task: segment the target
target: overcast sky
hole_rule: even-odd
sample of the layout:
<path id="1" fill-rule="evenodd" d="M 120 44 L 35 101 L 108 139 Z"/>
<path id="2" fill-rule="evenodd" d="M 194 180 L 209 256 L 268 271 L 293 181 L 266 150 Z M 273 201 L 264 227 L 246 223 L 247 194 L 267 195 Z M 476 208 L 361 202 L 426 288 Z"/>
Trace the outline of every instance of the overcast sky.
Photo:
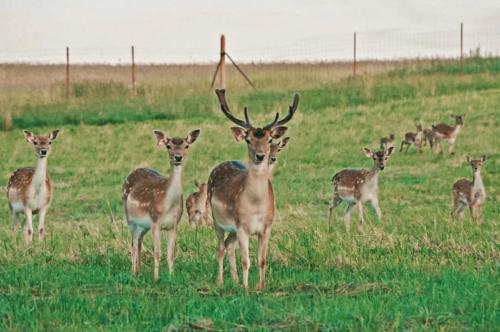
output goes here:
<path id="1" fill-rule="evenodd" d="M 135 45 L 138 62 L 182 62 L 213 61 L 217 58 L 219 34 L 226 33 L 229 53 L 239 61 L 348 59 L 352 51 L 352 32 L 358 31 L 359 57 L 392 57 L 440 54 L 453 55 L 458 51 L 460 21 L 465 25 L 465 46 L 466 50 L 478 46 L 490 52 L 498 53 L 500 46 L 500 0 L 329 0 L 247 0 L 243 1 L 203 0 L 196 1 L 182 0 L 1 0 L 0 5 L 0 61 L 37 61 L 64 62 L 64 46 L 70 46 L 73 60 L 77 62 L 128 62 L 130 45 Z"/>

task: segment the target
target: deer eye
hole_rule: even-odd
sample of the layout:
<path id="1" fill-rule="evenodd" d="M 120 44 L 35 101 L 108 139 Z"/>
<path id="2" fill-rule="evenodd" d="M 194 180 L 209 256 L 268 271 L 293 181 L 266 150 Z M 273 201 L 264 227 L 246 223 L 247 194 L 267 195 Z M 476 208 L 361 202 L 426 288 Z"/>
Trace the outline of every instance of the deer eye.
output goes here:
<path id="1" fill-rule="evenodd" d="M 245 138 L 245 141 L 249 144 L 250 144 L 250 140 L 247 138 Z"/>
<path id="2" fill-rule="evenodd" d="M 170 145 L 165 146 L 168 147 L 166 148 L 170 150 L 171 148 L 171 146 Z"/>
<path id="3" fill-rule="evenodd" d="M 53 142 L 49 141 L 49 145 L 53 144 L 51 143 Z"/>
<path id="4" fill-rule="evenodd" d="M 39 143 L 36 141 L 34 141 L 33 144 L 36 145 Z"/>
<path id="5" fill-rule="evenodd" d="M 189 145 L 186 145 L 185 149 L 188 149 L 189 147 Z"/>

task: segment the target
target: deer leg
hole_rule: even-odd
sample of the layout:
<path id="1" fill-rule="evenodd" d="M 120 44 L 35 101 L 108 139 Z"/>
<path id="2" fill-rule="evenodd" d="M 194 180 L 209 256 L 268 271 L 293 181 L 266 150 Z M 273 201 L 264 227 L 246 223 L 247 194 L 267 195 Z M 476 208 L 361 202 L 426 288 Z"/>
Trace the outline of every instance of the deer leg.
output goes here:
<path id="1" fill-rule="evenodd" d="M 169 273 L 172 275 L 174 272 L 175 249 L 175 246 L 177 234 L 177 226 L 175 226 L 175 227 L 169 230 L 168 231 L 168 235 L 167 256 L 169 270 Z"/>
<path id="2" fill-rule="evenodd" d="M 218 286 L 223 284 L 223 264 L 225 251 L 224 236 L 224 231 L 215 225 L 215 230 L 218 241 L 217 251 L 218 269 L 218 275 L 217 282 Z"/>
<path id="3" fill-rule="evenodd" d="M 131 228 L 132 237 L 131 250 L 131 256 L 132 272 L 134 275 L 137 274 L 138 270 L 138 265 L 139 247 L 141 239 L 140 238 L 140 232 L 139 227 L 135 226 L 134 225 L 132 230 Z"/>
<path id="4" fill-rule="evenodd" d="M 347 232 L 349 232 L 350 226 L 351 212 L 351 208 L 352 210 L 353 204 L 349 202 L 344 212 L 344 221 L 345 227 Z"/>
<path id="5" fill-rule="evenodd" d="M 356 205 L 358 212 L 358 216 L 360 224 L 362 225 L 366 222 L 364 220 L 363 209 L 363 205 L 362 201 L 358 201 Z"/>
<path id="6" fill-rule="evenodd" d="M 161 233 L 160 224 L 158 220 L 153 220 L 152 223 L 152 231 L 154 250 L 154 279 L 157 280 L 159 279 L 159 269 L 161 254 Z"/>
<path id="7" fill-rule="evenodd" d="M 239 243 L 241 251 L 241 259 L 243 274 L 243 286 L 246 290 L 248 287 L 248 280 L 250 264 L 249 253 L 249 237 L 247 233 L 243 230 L 239 230 L 237 234 L 237 236 Z"/>
<path id="8" fill-rule="evenodd" d="M 381 222 L 382 217 L 382 213 L 380 207 L 379 208 L 379 203 L 377 198 L 375 198 L 371 200 L 371 204 L 373 208 L 374 209 L 377 216 L 378 221 Z"/>
<path id="9" fill-rule="evenodd" d="M 18 226 L 17 219 L 18 213 L 13 210 L 11 211 L 12 229 L 12 238 L 14 242 L 17 236 L 17 224 Z"/>
<path id="10" fill-rule="evenodd" d="M 343 201 L 339 197 L 335 195 L 333 198 L 331 203 L 329 207 L 328 214 L 328 224 L 329 228 L 331 226 L 333 210 L 334 209 Z"/>
<path id="11" fill-rule="evenodd" d="M 45 233 L 45 226 L 44 226 L 47 209 L 47 207 L 43 207 L 45 208 L 40 209 L 39 216 L 39 224 L 38 228 L 39 236 L 39 240 L 43 241 Z"/>
<path id="12" fill-rule="evenodd" d="M 411 143 L 407 143 L 406 146 L 405 153 L 407 153 L 409 148 L 411 145 Z"/>
<path id="13" fill-rule="evenodd" d="M 232 278 L 235 283 L 239 283 L 239 279 L 237 270 L 236 261 L 236 248 L 237 240 L 236 233 L 230 233 L 224 243 L 227 251 L 228 259 L 230 264 L 231 274 Z"/>
<path id="14" fill-rule="evenodd" d="M 471 224 L 474 224 L 475 216 L 475 209 L 473 205 L 471 204 L 469 205 L 470 215 L 470 220 Z"/>
<path id="15" fill-rule="evenodd" d="M 450 155 L 454 155 L 455 153 L 455 143 L 450 143 L 449 147 L 449 151 Z"/>
<path id="16" fill-rule="evenodd" d="M 27 244 L 31 244 L 32 240 L 33 230 L 32 220 L 33 216 L 32 214 L 32 210 L 28 208 L 24 209 L 25 218 L 24 233 L 25 237 L 25 241 Z"/>
<path id="17" fill-rule="evenodd" d="M 258 250 L 259 277 L 259 285 L 258 289 L 262 291 L 265 287 L 265 278 L 266 268 L 268 249 L 269 240 L 270 238 L 271 228 L 267 227 L 264 231 L 259 237 Z"/>
<path id="18" fill-rule="evenodd" d="M 402 152 L 404 144 L 405 144 L 405 141 L 402 141 L 401 144 L 399 152 Z"/>

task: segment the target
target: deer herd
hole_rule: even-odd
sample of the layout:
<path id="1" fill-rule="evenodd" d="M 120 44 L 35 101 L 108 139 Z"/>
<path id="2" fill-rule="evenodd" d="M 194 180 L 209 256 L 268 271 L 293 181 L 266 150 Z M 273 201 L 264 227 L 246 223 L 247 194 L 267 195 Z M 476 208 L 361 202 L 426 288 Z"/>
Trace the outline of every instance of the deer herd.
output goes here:
<path id="1" fill-rule="evenodd" d="M 275 196 L 272 183 L 272 177 L 279 153 L 288 145 L 289 137 L 283 138 L 287 130 L 286 124 L 292 119 L 299 105 L 299 95 L 296 94 L 285 117 L 281 117 L 277 112 L 272 121 L 262 127 L 251 123 L 248 108 L 244 108 L 244 120 L 235 116 L 226 101 L 225 90 L 215 90 L 223 113 L 235 126 L 231 130 L 236 142 L 246 142 L 248 159 L 246 163 L 238 161 L 225 161 L 213 168 L 206 183 L 194 182 L 198 190 L 187 197 L 185 205 L 191 227 L 197 227 L 209 224 L 210 210 L 217 239 L 218 284 L 222 284 L 224 277 L 224 257 L 227 253 L 232 280 L 239 283 L 236 261 L 236 247 L 240 247 L 243 285 L 247 289 L 250 265 L 249 252 L 249 238 L 257 235 L 258 245 L 259 290 L 265 287 L 266 263 L 272 226 L 275 215 Z M 160 277 L 161 239 L 161 229 L 168 232 L 167 259 L 170 274 L 174 272 L 175 244 L 183 209 L 183 171 L 190 146 L 196 142 L 201 132 L 197 129 L 188 133 L 186 137 L 169 137 L 162 131 L 154 130 L 157 146 L 166 149 L 170 166 L 169 174 L 165 177 L 153 169 L 137 168 L 127 177 L 122 187 L 122 199 L 126 218 L 131 234 L 131 264 L 133 274 L 139 272 L 142 243 L 145 234 L 151 229 L 154 249 L 154 280 Z M 52 183 L 47 170 L 47 161 L 54 141 L 58 138 L 59 129 L 46 136 L 24 131 L 25 140 L 33 145 L 37 160 L 37 166 L 17 169 L 9 179 L 7 190 L 8 205 L 11 213 L 13 238 L 16 237 L 18 215 L 24 214 L 24 239 L 31 244 L 33 235 L 33 215 L 39 214 L 38 239 L 43 239 L 45 232 L 45 218 L 52 199 Z M 360 224 L 364 224 L 363 203 L 370 202 L 380 222 L 382 216 L 378 196 L 379 173 L 385 169 L 388 160 L 395 150 L 395 134 L 380 139 L 380 150 L 376 152 L 364 147 L 364 155 L 373 161 L 372 169 L 345 169 L 338 172 L 332 178 L 333 195 L 328 211 L 328 226 L 332 223 L 333 210 L 343 202 L 347 204 L 344 213 L 345 228 L 349 232 L 352 207 L 356 207 Z M 452 188 L 453 203 L 450 214 L 450 223 L 454 222 L 455 216 L 461 221 L 465 208 L 469 208 L 472 222 L 482 222 L 482 207 L 486 196 L 481 174 L 481 169 L 486 159 L 484 155 L 477 160 L 467 159 L 473 170 L 472 181 L 462 179 L 455 182 Z M 432 152 L 438 148 L 443 154 L 442 141 L 449 143 L 449 152 L 454 155 L 456 139 L 464 123 L 464 115 L 453 115 L 455 122 L 454 127 L 441 122 L 423 130 L 421 123 L 416 123 L 416 132 L 407 132 L 400 144 L 400 152 L 414 145 L 419 153 L 428 143 Z"/>

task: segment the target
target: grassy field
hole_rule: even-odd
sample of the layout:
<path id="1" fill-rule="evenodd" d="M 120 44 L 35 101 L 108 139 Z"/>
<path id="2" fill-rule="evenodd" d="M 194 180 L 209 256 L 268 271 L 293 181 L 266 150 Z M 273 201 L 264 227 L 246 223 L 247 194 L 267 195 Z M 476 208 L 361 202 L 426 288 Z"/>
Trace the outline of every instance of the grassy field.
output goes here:
<path id="1" fill-rule="evenodd" d="M 232 139 L 230 124 L 219 111 L 214 92 L 208 90 L 211 70 L 198 68 L 162 69 L 168 79 L 141 81 L 138 98 L 130 99 L 127 84 L 119 80 L 98 82 L 89 77 L 74 82 L 72 100 L 64 100 L 62 80 L 36 68 L 45 85 L 34 87 L 22 80 L 0 93 L 0 115 L 12 114 L 13 130 L 0 132 L 0 182 L 5 184 L 14 169 L 35 164 L 35 155 L 22 135 L 22 128 L 45 134 L 56 127 L 62 129 L 49 160 L 49 170 L 55 186 L 54 200 L 47 217 L 47 241 L 27 247 L 21 240 L 11 241 L 9 215 L 5 194 L 0 195 L 0 330 L 189 330 L 194 329 L 233 330 L 500 330 L 499 289 L 500 149 L 498 145 L 500 97 L 500 60 L 468 61 L 465 75 L 460 75 L 456 65 L 420 66 L 403 69 L 388 64 L 355 80 L 347 77 L 348 70 L 310 66 L 247 67 L 260 90 L 252 91 L 232 73 L 227 96 L 235 112 L 248 104 L 254 123 L 268 122 L 275 110 L 285 111 L 296 90 L 303 96 L 298 112 L 289 126 L 290 143 L 280 156 L 273 182 L 277 198 L 278 213 L 271 238 L 267 290 L 257 293 L 256 242 L 251 242 L 250 290 L 231 283 L 227 269 L 225 286 L 216 287 L 216 237 L 212 229 L 191 230 L 184 214 L 177 242 L 176 274 L 169 277 L 164 253 L 159 283 L 152 280 L 151 236 L 146 236 L 142 270 L 138 277 L 130 276 L 129 237 L 120 202 L 121 184 L 129 172 L 142 165 L 168 172 L 166 153 L 155 145 L 152 129 L 161 129 L 171 136 L 185 136 L 190 129 L 201 128 L 201 136 L 190 151 L 184 174 L 184 196 L 194 190 L 193 179 L 206 180 L 212 167 L 225 160 L 246 158 L 246 148 Z M 380 178 L 380 203 L 384 217 L 379 225 L 371 208 L 365 209 L 367 224 L 346 234 L 341 220 L 343 207 L 336 209 L 334 227 L 328 229 L 326 221 L 332 174 L 345 167 L 372 167 L 362 151 L 363 146 L 377 148 L 379 137 L 395 132 L 398 142 L 406 131 L 414 130 L 414 121 L 421 121 L 424 126 L 443 121 L 451 124 L 450 113 L 466 113 L 464 129 L 459 137 L 456 156 L 414 152 L 395 153 Z M 452 183 L 459 178 L 472 176 L 464 157 L 488 155 L 482 174 L 488 196 L 484 211 L 484 225 L 470 225 L 467 212 L 463 225 L 448 223 Z M 3 66 L 7 76 L 15 76 L 16 67 Z"/>

